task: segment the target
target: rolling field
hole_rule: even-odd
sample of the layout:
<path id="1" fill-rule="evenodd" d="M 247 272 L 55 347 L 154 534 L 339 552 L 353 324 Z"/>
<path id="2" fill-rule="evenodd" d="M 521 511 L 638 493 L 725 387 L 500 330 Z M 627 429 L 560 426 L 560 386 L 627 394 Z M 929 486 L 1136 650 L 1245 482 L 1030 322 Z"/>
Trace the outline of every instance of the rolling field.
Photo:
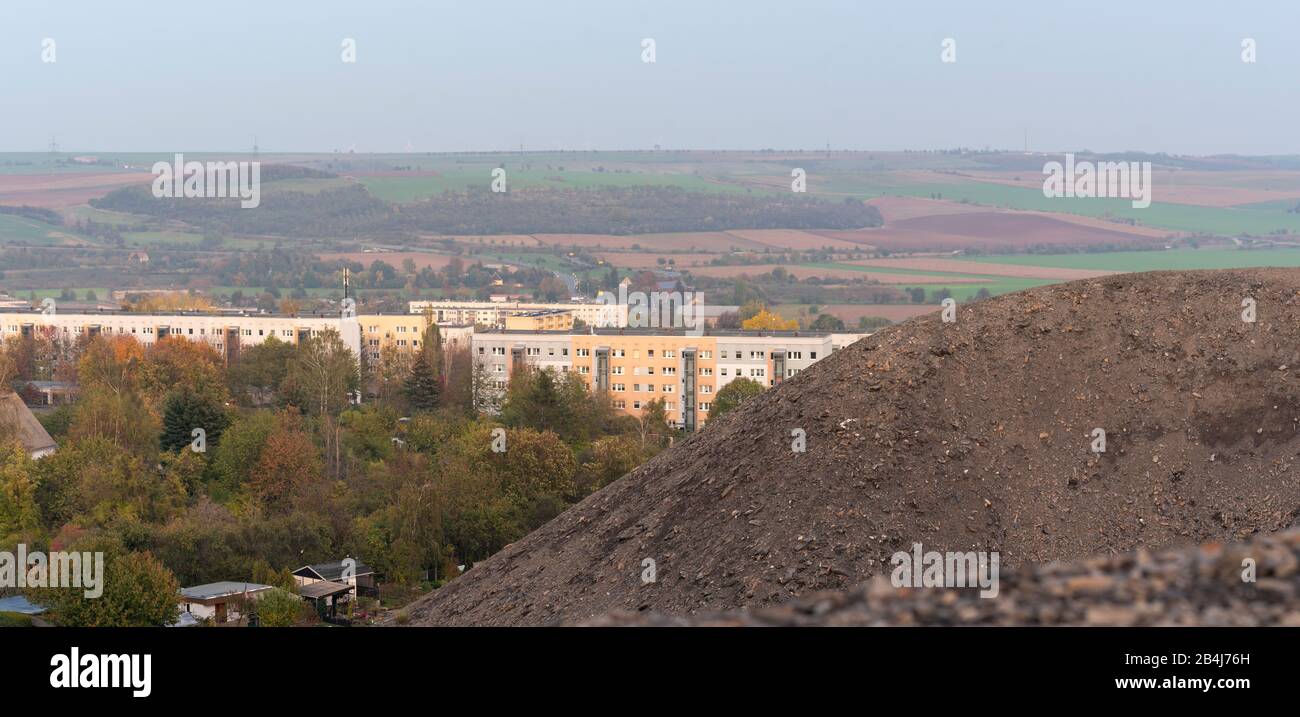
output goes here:
<path id="1" fill-rule="evenodd" d="M 1027 267 L 1040 267 L 1119 272 L 1265 267 L 1300 267 L 1300 249 L 1278 249 L 1256 250 L 1232 249 L 1179 249 L 1179 250 L 1043 255 L 984 256 L 968 258 L 955 257 L 954 261 L 987 264 L 1000 264 Z"/>

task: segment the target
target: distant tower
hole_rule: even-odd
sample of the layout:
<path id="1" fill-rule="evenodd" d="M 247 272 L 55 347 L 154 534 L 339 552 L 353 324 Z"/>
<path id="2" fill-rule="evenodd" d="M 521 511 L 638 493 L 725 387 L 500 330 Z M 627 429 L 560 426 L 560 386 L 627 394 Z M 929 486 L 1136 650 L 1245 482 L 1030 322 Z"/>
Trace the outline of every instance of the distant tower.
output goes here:
<path id="1" fill-rule="evenodd" d="M 254 158 L 258 157 L 259 153 L 259 148 L 257 138 L 255 135 L 253 139 L 252 153 Z"/>
<path id="2" fill-rule="evenodd" d="M 830 158 L 831 152 L 829 139 L 827 139 L 826 144 L 826 156 Z"/>
<path id="3" fill-rule="evenodd" d="M 58 145 L 54 136 L 52 136 L 49 146 L 49 150 L 51 154 L 57 154 L 58 150 Z"/>
<path id="4" fill-rule="evenodd" d="M 345 301 L 349 297 L 350 279 L 350 272 L 349 268 L 345 266 L 343 279 L 344 297 Z"/>

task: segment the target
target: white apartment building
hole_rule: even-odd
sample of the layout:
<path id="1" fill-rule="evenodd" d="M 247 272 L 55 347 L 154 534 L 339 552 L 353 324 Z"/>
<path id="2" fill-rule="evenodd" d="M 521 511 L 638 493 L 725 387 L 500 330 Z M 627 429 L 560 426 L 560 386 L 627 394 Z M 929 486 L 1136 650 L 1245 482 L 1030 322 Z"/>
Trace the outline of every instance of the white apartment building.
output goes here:
<path id="1" fill-rule="evenodd" d="M 214 315 L 193 313 L 155 314 L 120 312 L 82 313 L 0 312 L 0 338 L 32 334 L 39 331 L 50 331 L 55 339 L 70 342 L 83 335 L 128 335 L 148 346 L 165 336 L 179 336 L 190 340 L 206 342 L 225 357 L 228 362 L 237 358 L 240 347 L 260 344 L 271 336 L 294 345 L 331 329 L 338 331 L 345 344 L 358 356 L 361 349 L 361 331 L 358 316 L 344 320 L 339 317 L 299 317 L 252 315 Z"/>
<path id="2" fill-rule="evenodd" d="M 443 323 L 495 326 L 502 326 L 506 316 L 517 315 L 531 312 L 560 310 L 573 312 L 573 317 L 591 327 L 602 328 L 616 328 L 628 326 L 628 307 L 624 305 L 604 303 L 540 303 L 509 301 L 481 301 L 433 300 L 429 301 L 411 301 L 408 305 L 411 314 L 423 314 L 426 310 L 431 312 L 435 321 Z"/>

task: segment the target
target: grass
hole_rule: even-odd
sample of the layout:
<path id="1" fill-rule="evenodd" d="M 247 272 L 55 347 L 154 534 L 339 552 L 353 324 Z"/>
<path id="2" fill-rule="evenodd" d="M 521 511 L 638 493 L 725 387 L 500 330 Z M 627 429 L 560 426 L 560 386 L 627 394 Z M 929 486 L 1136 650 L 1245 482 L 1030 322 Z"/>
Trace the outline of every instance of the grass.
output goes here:
<path id="1" fill-rule="evenodd" d="M 72 232 L 30 218 L 6 214 L 0 214 L 0 244 L 9 244 L 55 246 L 85 240 Z"/>
<path id="2" fill-rule="evenodd" d="M 30 627 L 32 622 L 31 616 L 22 613 L 0 612 L 0 628 L 13 627 Z"/>
<path id="3" fill-rule="evenodd" d="M 1142 225 L 1192 233 L 1206 233 L 1222 235 L 1267 235 L 1279 230 L 1300 234 L 1300 214 L 1287 213 L 1285 203 L 1268 202 L 1231 207 L 1213 207 L 1154 202 L 1145 209 L 1133 208 L 1129 199 L 1046 198 L 1040 189 L 981 182 L 939 183 L 891 183 L 886 176 L 878 180 L 868 180 L 855 175 L 827 179 L 822 190 L 840 193 L 871 196 L 900 195 L 925 198 L 935 196 L 950 201 L 966 201 L 981 205 L 1047 212 L 1066 213 L 1101 218 L 1131 219 Z M 1159 183 L 1153 188 L 1153 196 L 1159 197 Z"/>
<path id="4" fill-rule="evenodd" d="M 1175 249 L 1176 250 L 1061 254 L 1034 254 L 956 257 L 967 261 L 1016 265 L 1132 272 L 1163 270 L 1183 270 L 1256 267 L 1300 267 L 1300 249 L 1277 249 L 1257 250 L 1235 249 Z"/>
<path id="5" fill-rule="evenodd" d="M 146 247 L 158 245 L 165 245 L 188 248 L 196 247 L 203 239 L 202 235 L 192 233 L 173 231 L 150 231 L 146 232 L 124 232 L 123 236 L 128 246 L 135 247 Z"/>
<path id="6" fill-rule="evenodd" d="M 737 184 L 722 183 L 703 176 L 688 174 L 656 173 L 624 173 L 565 170 L 511 169 L 507 162 L 507 188 L 525 188 L 536 187 L 590 189 L 608 186 L 622 187 L 639 186 L 671 186 L 704 191 L 745 192 L 745 188 Z M 458 168 L 440 172 L 437 176 L 363 176 L 356 179 L 373 195 L 386 201 L 401 203 L 415 202 L 448 191 L 460 192 L 473 187 L 487 188 L 492 182 L 492 170 L 496 164 L 483 163 L 479 168 Z"/>

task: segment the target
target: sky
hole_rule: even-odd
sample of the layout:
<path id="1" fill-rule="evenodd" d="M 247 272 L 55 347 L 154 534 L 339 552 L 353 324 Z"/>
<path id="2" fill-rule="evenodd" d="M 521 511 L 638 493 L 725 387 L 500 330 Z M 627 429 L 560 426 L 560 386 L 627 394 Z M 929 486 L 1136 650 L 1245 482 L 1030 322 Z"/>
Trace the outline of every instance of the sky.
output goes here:
<path id="1" fill-rule="evenodd" d="M 242 151 L 257 141 L 263 152 L 322 151 L 392 152 L 663 148 L 672 149 L 854 149 L 1023 148 L 1042 151 L 1141 151 L 1183 154 L 1300 154 L 1300 41 L 1300 2 L 1170 0 L 883 2 L 872 0 L 480 0 L 449 2 L 385 0 L 3 0 L 0 4 L 0 151 L 45 151 L 54 136 L 63 151 Z M 1241 61 L 1245 38 L 1255 40 L 1255 63 Z M 343 42 L 355 40 L 356 62 L 343 62 Z M 654 39 L 655 62 L 643 62 L 644 39 Z M 944 41 L 955 43 L 955 62 L 943 62 Z"/>

